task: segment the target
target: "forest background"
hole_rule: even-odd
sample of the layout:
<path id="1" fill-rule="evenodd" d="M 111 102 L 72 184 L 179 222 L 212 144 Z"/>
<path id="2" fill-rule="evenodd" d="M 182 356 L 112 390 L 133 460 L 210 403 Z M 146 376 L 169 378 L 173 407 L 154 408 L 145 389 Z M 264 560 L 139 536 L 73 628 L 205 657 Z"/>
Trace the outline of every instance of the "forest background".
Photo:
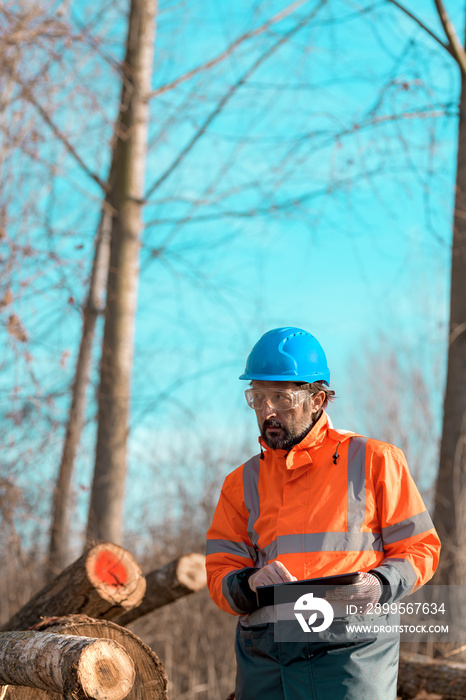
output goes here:
<path id="1" fill-rule="evenodd" d="M 452 568 L 463 584 L 464 550 L 458 547 L 458 522 L 464 522 L 465 308 L 466 257 L 458 153 L 463 62 L 464 2 L 313 0 L 244 2 L 123 0 L 7 2 L 0 8 L 0 321 L 1 549 L 5 566 L 0 614 L 6 620 L 52 568 L 60 568 L 81 552 L 85 536 L 96 536 L 88 514 L 97 492 L 95 474 L 113 448 L 108 433 L 120 431 L 119 476 L 106 479 L 121 486 L 117 495 L 102 487 L 114 505 L 113 524 L 96 534 L 119 541 L 142 560 L 158 565 L 187 550 L 203 551 L 203 540 L 224 475 L 257 450 L 257 429 L 238 378 L 252 345 L 269 328 L 292 324 L 313 332 L 325 348 L 338 398 L 328 411 L 335 425 L 393 442 L 403 449 L 422 493 L 442 529 L 442 507 L 457 514 L 445 531 L 451 539 Z M 163 612 L 142 631 L 167 666 L 174 698 L 218 698 L 233 685 L 232 658 L 217 649 L 229 622 L 202 596 Z M 101 372 L 109 355 L 124 368 L 126 381 L 112 398 L 123 412 L 112 422 L 107 411 L 110 401 Z M 70 415 L 78 397 L 82 412 L 68 486 L 59 480 Z M 120 361 L 105 339 L 119 294 L 126 298 Z M 108 263 L 104 247 L 126 237 L 136 244 L 118 260 L 132 260 L 129 271 Z M 75 373 L 85 327 L 92 342 L 88 370 L 78 386 Z M 63 513 L 59 555 L 50 553 L 59 496 Z M 457 419 L 443 421 L 447 365 L 450 390 L 446 403 Z M 207 637 L 198 633 L 207 613 L 216 621 Z M 184 646 L 179 644 L 187 616 L 194 632 Z M 115 279 L 131 279 L 130 290 L 111 286 Z M 126 220 L 122 202 L 128 200 L 134 209 Z M 445 422 L 456 430 L 446 439 Z M 177 650 L 189 663 L 175 660 Z"/>

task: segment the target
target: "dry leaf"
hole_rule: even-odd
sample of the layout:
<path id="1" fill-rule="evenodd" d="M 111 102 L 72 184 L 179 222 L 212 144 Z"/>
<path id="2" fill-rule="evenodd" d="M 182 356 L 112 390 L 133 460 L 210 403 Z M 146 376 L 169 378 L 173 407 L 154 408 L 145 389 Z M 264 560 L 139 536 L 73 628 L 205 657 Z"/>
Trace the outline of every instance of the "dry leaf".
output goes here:
<path id="1" fill-rule="evenodd" d="M 28 338 L 26 331 L 22 325 L 20 320 L 16 314 L 11 314 L 8 319 L 7 325 L 7 329 L 11 336 L 12 336 L 21 342 L 26 342 Z"/>

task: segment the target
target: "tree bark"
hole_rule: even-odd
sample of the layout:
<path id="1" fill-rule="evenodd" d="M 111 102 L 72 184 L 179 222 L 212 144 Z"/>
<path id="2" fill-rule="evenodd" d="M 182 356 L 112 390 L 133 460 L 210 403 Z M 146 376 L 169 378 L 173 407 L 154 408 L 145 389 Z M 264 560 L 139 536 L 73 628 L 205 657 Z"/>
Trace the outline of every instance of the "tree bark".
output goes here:
<path id="1" fill-rule="evenodd" d="M 135 606 L 139 605 L 145 594 L 145 580 L 142 576 L 140 567 L 131 555 L 119 546 L 109 543 L 102 543 L 92 548 L 65 570 L 31 599 L 3 628 L 7 630 L 25 630 L 39 622 L 42 617 L 50 617 L 81 613 L 96 618 L 112 619 Z"/>
<path id="2" fill-rule="evenodd" d="M 420 655 L 403 654 L 400 659 L 398 683 L 398 695 L 404 700 L 409 700 L 416 697 L 422 691 L 441 696 L 443 700 L 458 700 L 466 697 L 466 664 L 431 659 Z"/>
<path id="3" fill-rule="evenodd" d="M 75 458 L 82 430 L 86 401 L 86 390 L 89 378 L 93 342 L 98 315 L 103 312 L 105 280 L 108 274 L 110 239 L 110 227 L 111 219 L 109 211 L 104 207 L 97 237 L 87 302 L 83 310 L 83 327 L 72 392 L 72 397 L 58 478 L 54 491 L 53 518 L 51 527 L 47 573 L 49 579 L 60 572 L 66 564 L 68 548 L 67 518 L 70 487 Z"/>
<path id="4" fill-rule="evenodd" d="M 123 81 L 118 129 L 110 175 L 110 192 L 107 198 L 113 212 L 105 321 L 100 373 L 100 384 L 98 396 L 98 431 L 94 475 L 89 512 L 87 534 L 88 540 L 109 540 L 120 543 L 122 531 L 122 516 L 126 475 L 126 448 L 128 429 L 129 403 L 134 342 L 134 333 L 142 224 L 142 213 L 148 126 L 148 97 L 151 87 L 156 5 L 156 0 L 131 0 L 126 56 L 123 66 Z"/>
<path id="5" fill-rule="evenodd" d="M 45 620 L 37 626 L 37 630 L 43 632 L 52 632 L 56 634 L 96 638 L 115 641 L 125 650 L 134 663 L 135 676 L 133 685 L 127 696 L 128 700 L 167 700 L 167 686 L 168 682 L 164 668 L 157 655 L 134 634 L 128 630 L 108 621 L 100 620 L 94 620 L 88 617 L 77 615 L 59 619 Z M 36 694 L 42 691 L 35 691 L 32 695 L 17 694 L 19 689 L 9 688 L 4 697 L 0 696 L 1 700 L 38 700 L 43 697 Z M 44 698 L 56 700 L 61 699 L 48 694 Z"/>
<path id="6" fill-rule="evenodd" d="M 125 650 L 115 641 L 46 632 L 5 632 L 0 634 L 0 683 L 53 691 L 62 695 L 65 700 L 85 700 L 89 698 L 96 700 L 121 700 L 127 696 L 133 685 L 135 678 L 134 664 Z"/>
<path id="7" fill-rule="evenodd" d="M 459 126 L 455 204 L 453 229 L 448 363 L 439 471 L 437 480 L 435 498 L 434 521 L 442 542 L 442 554 L 436 582 L 453 586 L 466 584 L 466 364 L 466 78 L 463 72 L 459 112 Z M 466 604 L 465 600 L 451 603 L 454 609 L 465 609 L 457 606 Z"/>
<path id="8" fill-rule="evenodd" d="M 116 623 L 123 626 L 149 613 L 182 597 L 200 590 L 206 586 L 205 556 L 197 553 L 182 556 L 163 567 L 150 573 L 146 577 L 146 593 L 142 602 L 137 608 L 128 611 L 115 619 Z"/>

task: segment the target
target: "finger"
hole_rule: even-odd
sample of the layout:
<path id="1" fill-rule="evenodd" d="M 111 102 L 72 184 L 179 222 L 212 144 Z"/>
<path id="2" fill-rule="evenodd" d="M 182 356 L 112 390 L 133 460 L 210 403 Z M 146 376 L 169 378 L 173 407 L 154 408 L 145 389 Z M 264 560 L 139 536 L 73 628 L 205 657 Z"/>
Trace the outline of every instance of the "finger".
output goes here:
<path id="1" fill-rule="evenodd" d="M 276 584 L 280 584 L 289 580 L 289 576 L 291 575 L 286 572 L 280 571 L 273 569 L 268 572 L 268 574 L 271 580 L 271 583 Z"/>
<path id="2" fill-rule="evenodd" d="M 296 577 L 292 575 L 282 563 L 278 561 L 273 561 L 251 576 L 249 580 L 249 585 L 252 590 L 256 591 L 257 587 L 261 586 L 279 584 L 285 582 L 297 581 Z"/>
<path id="3" fill-rule="evenodd" d="M 282 582 L 286 582 L 290 581 L 297 580 L 287 569 L 282 562 L 278 561 L 273 561 L 269 566 L 273 568 L 280 577 Z"/>
<path id="4" fill-rule="evenodd" d="M 254 592 L 257 587 L 261 586 L 270 585 L 277 583 L 281 583 L 282 579 L 272 570 L 267 567 L 265 567 L 257 573 L 250 577 L 249 582 L 250 587 Z"/>

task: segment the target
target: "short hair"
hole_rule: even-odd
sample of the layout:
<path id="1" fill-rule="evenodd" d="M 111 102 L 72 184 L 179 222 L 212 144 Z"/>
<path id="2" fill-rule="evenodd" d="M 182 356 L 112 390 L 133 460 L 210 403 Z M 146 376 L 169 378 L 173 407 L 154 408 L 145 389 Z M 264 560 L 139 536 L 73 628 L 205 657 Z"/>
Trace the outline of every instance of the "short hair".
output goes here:
<path id="1" fill-rule="evenodd" d="M 324 409 L 327 407 L 328 403 L 333 401 L 336 395 L 335 391 L 330 388 L 326 382 L 322 381 L 318 381 L 311 383 L 296 383 L 303 388 L 308 388 L 311 393 L 316 393 L 322 390 L 325 394 L 325 399 L 322 408 Z"/>

